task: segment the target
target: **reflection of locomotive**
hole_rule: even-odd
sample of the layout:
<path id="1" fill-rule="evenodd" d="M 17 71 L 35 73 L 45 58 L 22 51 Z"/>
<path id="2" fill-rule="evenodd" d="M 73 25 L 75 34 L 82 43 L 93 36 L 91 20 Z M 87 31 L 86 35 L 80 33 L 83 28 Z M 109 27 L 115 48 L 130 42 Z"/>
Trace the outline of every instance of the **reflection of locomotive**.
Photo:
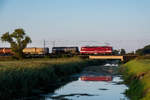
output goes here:
<path id="1" fill-rule="evenodd" d="M 85 47 L 81 47 L 80 54 L 112 54 L 113 49 L 112 48 L 111 46 L 87 46 Z"/>
<path id="2" fill-rule="evenodd" d="M 52 54 L 78 54 L 79 52 L 79 51 L 78 47 L 53 47 L 52 50 Z"/>
<path id="3" fill-rule="evenodd" d="M 79 78 L 83 81 L 112 81 L 112 76 L 82 76 Z"/>

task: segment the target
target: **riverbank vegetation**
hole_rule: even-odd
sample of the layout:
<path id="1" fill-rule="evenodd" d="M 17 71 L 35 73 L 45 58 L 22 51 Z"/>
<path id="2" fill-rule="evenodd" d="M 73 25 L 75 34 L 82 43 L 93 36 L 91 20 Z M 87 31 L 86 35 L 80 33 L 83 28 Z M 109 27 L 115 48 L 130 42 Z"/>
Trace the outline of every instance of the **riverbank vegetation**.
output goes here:
<path id="1" fill-rule="evenodd" d="M 103 63 L 103 61 L 94 60 L 82 59 L 78 57 L 75 57 L 71 58 L 66 58 L 50 59 L 46 58 L 40 59 L 30 59 L 15 61 L 0 61 L 0 85 L 1 83 L 0 90 L 0 98 L 1 100 L 5 99 L 6 100 L 18 97 L 30 96 L 29 95 L 38 93 L 42 91 L 46 88 L 51 91 L 53 87 L 57 86 L 59 84 L 64 81 L 64 77 L 68 77 L 70 75 L 74 73 L 80 72 L 82 69 L 83 68 L 90 65 L 95 65 Z"/>
<path id="2" fill-rule="evenodd" d="M 142 48 L 137 50 L 136 49 L 136 54 L 141 55 L 145 55 L 150 54 L 150 45 L 147 45 Z"/>
<path id="3" fill-rule="evenodd" d="M 122 71 L 124 75 L 123 74 L 126 84 L 128 84 L 129 88 L 126 92 L 127 96 L 130 96 L 128 97 L 132 99 L 130 100 L 150 100 L 150 59 L 147 59 L 147 57 L 140 57 L 127 63 L 122 67 L 123 69 L 123 71 Z"/>

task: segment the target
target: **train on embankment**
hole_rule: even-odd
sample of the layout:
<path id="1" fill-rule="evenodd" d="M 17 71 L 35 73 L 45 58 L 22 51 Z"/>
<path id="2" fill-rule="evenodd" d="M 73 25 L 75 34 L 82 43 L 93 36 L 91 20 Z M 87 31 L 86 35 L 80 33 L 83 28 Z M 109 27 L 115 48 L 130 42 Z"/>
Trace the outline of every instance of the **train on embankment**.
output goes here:
<path id="1" fill-rule="evenodd" d="M 79 47 L 53 47 L 51 53 L 49 49 L 50 48 L 36 48 L 38 47 L 27 48 L 23 49 L 23 52 L 26 57 L 40 57 L 52 55 L 111 55 L 113 52 L 113 48 L 110 46 L 83 46 L 85 47 L 81 47 L 79 51 Z M 0 56 L 9 56 L 13 55 L 13 53 L 11 49 L 12 48 L 0 48 Z"/>

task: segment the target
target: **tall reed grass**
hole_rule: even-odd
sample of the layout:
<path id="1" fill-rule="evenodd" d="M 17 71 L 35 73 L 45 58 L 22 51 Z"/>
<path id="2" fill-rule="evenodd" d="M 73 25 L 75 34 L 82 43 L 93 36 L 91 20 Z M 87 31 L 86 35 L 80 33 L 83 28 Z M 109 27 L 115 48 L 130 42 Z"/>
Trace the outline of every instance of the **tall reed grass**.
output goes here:
<path id="1" fill-rule="evenodd" d="M 63 81 L 62 79 L 74 73 L 80 72 L 82 69 L 83 68 L 90 65 L 99 64 L 103 62 L 104 61 L 91 60 L 87 60 L 76 57 L 72 57 L 74 58 L 70 58 L 50 59 L 30 59 L 19 61 L 0 61 L 0 99 L 3 100 L 9 99 L 12 100 L 12 98 L 27 96 L 28 96 L 37 92 L 37 88 L 39 92 L 40 91 L 44 90 L 44 88 L 49 88 L 50 91 L 52 87 L 52 86 L 56 86 L 58 84 Z"/>

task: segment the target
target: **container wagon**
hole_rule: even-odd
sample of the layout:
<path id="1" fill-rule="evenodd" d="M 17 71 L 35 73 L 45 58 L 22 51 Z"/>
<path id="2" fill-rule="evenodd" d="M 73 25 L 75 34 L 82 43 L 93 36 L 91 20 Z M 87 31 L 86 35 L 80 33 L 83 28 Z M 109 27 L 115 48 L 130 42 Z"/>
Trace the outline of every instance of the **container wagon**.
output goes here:
<path id="1" fill-rule="evenodd" d="M 0 56 L 9 56 L 13 55 L 11 48 L 0 48 Z"/>
<path id="2" fill-rule="evenodd" d="M 27 56 L 43 56 L 49 54 L 49 48 L 38 48 L 32 47 L 34 48 L 27 48 L 23 49 L 23 53 Z"/>
<path id="3" fill-rule="evenodd" d="M 33 57 L 36 56 L 34 57 L 38 56 L 36 57 L 41 56 L 48 55 L 49 53 L 49 48 L 38 48 L 34 47 L 32 48 L 27 48 L 23 49 L 23 52 L 26 57 Z M 0 56 L 12 56 L 13 54 L 12 50 L 10 49 L 12 48 L 0 48 Z"/>
<path id="4" fill-rule="evenodd" d="M 79 53 L 79 51 L 78 47 L 53 47 L 52 50 L 52 54 L 74 54 L 72 55 L 77 54 Z"/>

